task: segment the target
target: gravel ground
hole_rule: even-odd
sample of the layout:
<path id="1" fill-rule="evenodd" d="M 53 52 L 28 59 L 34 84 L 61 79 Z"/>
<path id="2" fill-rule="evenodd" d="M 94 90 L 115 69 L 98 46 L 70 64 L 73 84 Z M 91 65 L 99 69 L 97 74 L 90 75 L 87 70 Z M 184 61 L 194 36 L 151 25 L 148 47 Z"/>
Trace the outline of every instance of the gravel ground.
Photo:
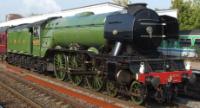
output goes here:
<path id="1" fill-rule="evenodd" d="M 56 98 L 50 95 L 46 92 L 33 87 L 28 86 L 11 78 L 6 76 L 1 73 L 0 76 L 0 81 L 4 83 L 5 85 L 5 83 L 26 97 L 27 97 L 44 108 L 72 108 L 72 105 L 68 103 L 69 104 L 67 104 Z M 20 99 L 15 98 L 14 99 L 12 95 L 6 95 L 9 93 L 3 93 L 7 91 L 3 90 L 5 91 L 0 92 L 1 95 L 2 93 L 2 98 L 0 98 L 1 101 L 2 99 L 2 103 L 4 106 L 6 105 L 10 106 L 9 108 L 30 108 L 30 106 L 23 105 L 23 102 L 19 101 Z M 76 106 L 80 105 L 79 104 L 78 102 Z M 6 108 L 8 107 L 6 106 Z"/>
<path id="2" fill-rule="evenodd" d="M 3 105 L 1 106 L 5 108 L 29 108 L 31 107 L 19 99 L 11 93 L 7 91 L 7 90 L 0 86 L 0 105 Z M 0 108 L 2 107 L 0 106 Z"/>
<path id="3" fill-rule="evenodd" d="M 178 102 L 187 106 L 190 108 L 200 108 L 200 101 L 199 100 L 195 100 L 188 98 L 184 97 L 186 98 L 178 98 L 177 100 Z"/>

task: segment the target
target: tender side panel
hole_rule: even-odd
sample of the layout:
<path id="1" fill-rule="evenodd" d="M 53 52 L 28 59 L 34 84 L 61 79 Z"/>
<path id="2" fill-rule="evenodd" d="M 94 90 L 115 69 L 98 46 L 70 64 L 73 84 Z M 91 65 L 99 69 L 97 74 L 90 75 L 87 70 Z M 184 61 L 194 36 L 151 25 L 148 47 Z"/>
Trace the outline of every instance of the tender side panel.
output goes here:
<path id="1" fill-rule="evenodd" d="M 28 29 L 24 29 L 20 30 L 13 30 L 12 32 L 12 30 L 8 32 L 8 52 L 10 52 L 14 53 L 30 55 L 31 53 L 31 34 Z"/>

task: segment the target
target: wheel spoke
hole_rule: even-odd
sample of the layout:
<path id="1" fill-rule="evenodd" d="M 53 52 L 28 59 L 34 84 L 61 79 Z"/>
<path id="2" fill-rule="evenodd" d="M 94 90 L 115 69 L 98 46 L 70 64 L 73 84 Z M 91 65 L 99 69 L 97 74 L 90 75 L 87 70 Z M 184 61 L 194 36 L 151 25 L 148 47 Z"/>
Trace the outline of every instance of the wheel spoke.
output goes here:
<path id="1" fill-rule="evenodd" d="M 107 82 L 106 85 L 106 87 L 108 94 L 109 95 L 113 97 L 117 96 L 117 88 L 116 88 L 114 83 L 112 82 Z"/>
<path id="2" fill-rule="evenodd" d="M 76 69 L 80 68 L 78 64 L 81 64 L 83 62 L 79 61 L 80 57 L 79 59 L 78 55 L 72 55 L 70 56 L 70 60 L 69 67 L 72 69 Z M 77 75 L 69 75 L 70 77 L 70 79 L 74 85 L 80 85 L 83 81 L 83 76 Z"/>
<path id="3" fill-rule="evenodd" d="M 136 104 L 142 104 L 144 101 L 144 94 L 145 90 L 142 88 L 141 84 L 135 81 L 131 84 L 130 90 L 129 91 L 134 94 L 136 94 L 131 96 L 130 95 L 131 101 L 132 101 Z"/>
<path id="4" fill-rule="evenodd" d="M 89 83 L 88 85 L 95 91 L 100 91 L 103 87 L 104 83 L 103 82 L 102 77 L 98 76 L 92 76 L 89 80 L 88 84 Z"/>
<path id="5" fill-rule="evenodd" d="M 67 67 L 66 63 L 66 59 L 67 60 L 65 55 L 63 54 L 56 54 L 54 57 L 54 73 L 57 79 L 62 80 L 64 80 L 66 76 L 66 70 L 65 72 L 66 69 L 66 65 Z"/>
<path id="6" fill-rule="evenodd" d="M 79 85 L 80 85 L 83 79 L 82 76 L 75 75 L 71 75 L 70 78 L 73 84 L 78 86 Z"/>

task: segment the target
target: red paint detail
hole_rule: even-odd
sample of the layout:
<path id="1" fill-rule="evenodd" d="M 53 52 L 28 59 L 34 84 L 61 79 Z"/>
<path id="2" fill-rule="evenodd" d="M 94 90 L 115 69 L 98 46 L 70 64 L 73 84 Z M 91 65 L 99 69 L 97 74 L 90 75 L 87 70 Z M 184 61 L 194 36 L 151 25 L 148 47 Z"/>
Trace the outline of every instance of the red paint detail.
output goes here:
<path id="1" fill-rule="evenodd" d="M 8 71 L 13 73 L 20 74 L 21 74 L 21 72 L 12 70 L 13 69 L 7 69 Z"/>
<path id="2" fill-rule="evenodd" d="M 6 52 L 7 48 L 7 33 L 5 32 L 0 32 L 0 55 L 5 54 L 7 51 Z"/>
<path id="3" fill-rule="evenodd" d="M 6 65 L 7 69 L 5 70 L 9 70 L 7 71 L 18 74 L 22 74 L 22 72 L 23 70 L 19 68 L 14 67 L 10 65 Z"/>
<path id="4" fill-rule="evenodd" d="M 145 78 L 148 76 L 159 77 L 160 79 L 160 84 L 166 84 L 168 83 L 168 79 L 171 75 L 172 79 L 172 83 L 181 83 L 182 81 L 182 75 L 184 74 L 188 74 L 190 76 L 192 75 L 192 71 L 191 70 L 189 71 L 180 71 L 166 72 L 152 72 L 148 73 L 140 74 L 139 75 L 138 81 L 144 83 L 145 83 Z"/>

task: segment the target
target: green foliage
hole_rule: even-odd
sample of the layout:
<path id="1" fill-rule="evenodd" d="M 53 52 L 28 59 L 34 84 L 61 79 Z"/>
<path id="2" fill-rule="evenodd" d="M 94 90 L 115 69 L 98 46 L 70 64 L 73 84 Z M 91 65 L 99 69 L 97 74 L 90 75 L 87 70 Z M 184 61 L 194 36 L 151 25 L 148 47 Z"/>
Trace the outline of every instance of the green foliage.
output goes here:
<path id="1" fill-rule="evenodd" d="M 178 18 L 180 25 L 180 29 L 183 30 L 199 29 L 200 29 L 200 0 L 174 0 L 172 3 L 172 8 L 174 9 L 178 9 Z"/>
<path id="2" fill-rule="evenodd" d="M 200 0 L 193 0 L 194 4 L 194 5 L 199 6 L 200 4 Z"/>
<path id="3" fill-rule="evenodd" d="M 129 0 L 112 0 L 113 2 L 119 5 L 123 6 L 127 6 L 130 2 Z"/>

